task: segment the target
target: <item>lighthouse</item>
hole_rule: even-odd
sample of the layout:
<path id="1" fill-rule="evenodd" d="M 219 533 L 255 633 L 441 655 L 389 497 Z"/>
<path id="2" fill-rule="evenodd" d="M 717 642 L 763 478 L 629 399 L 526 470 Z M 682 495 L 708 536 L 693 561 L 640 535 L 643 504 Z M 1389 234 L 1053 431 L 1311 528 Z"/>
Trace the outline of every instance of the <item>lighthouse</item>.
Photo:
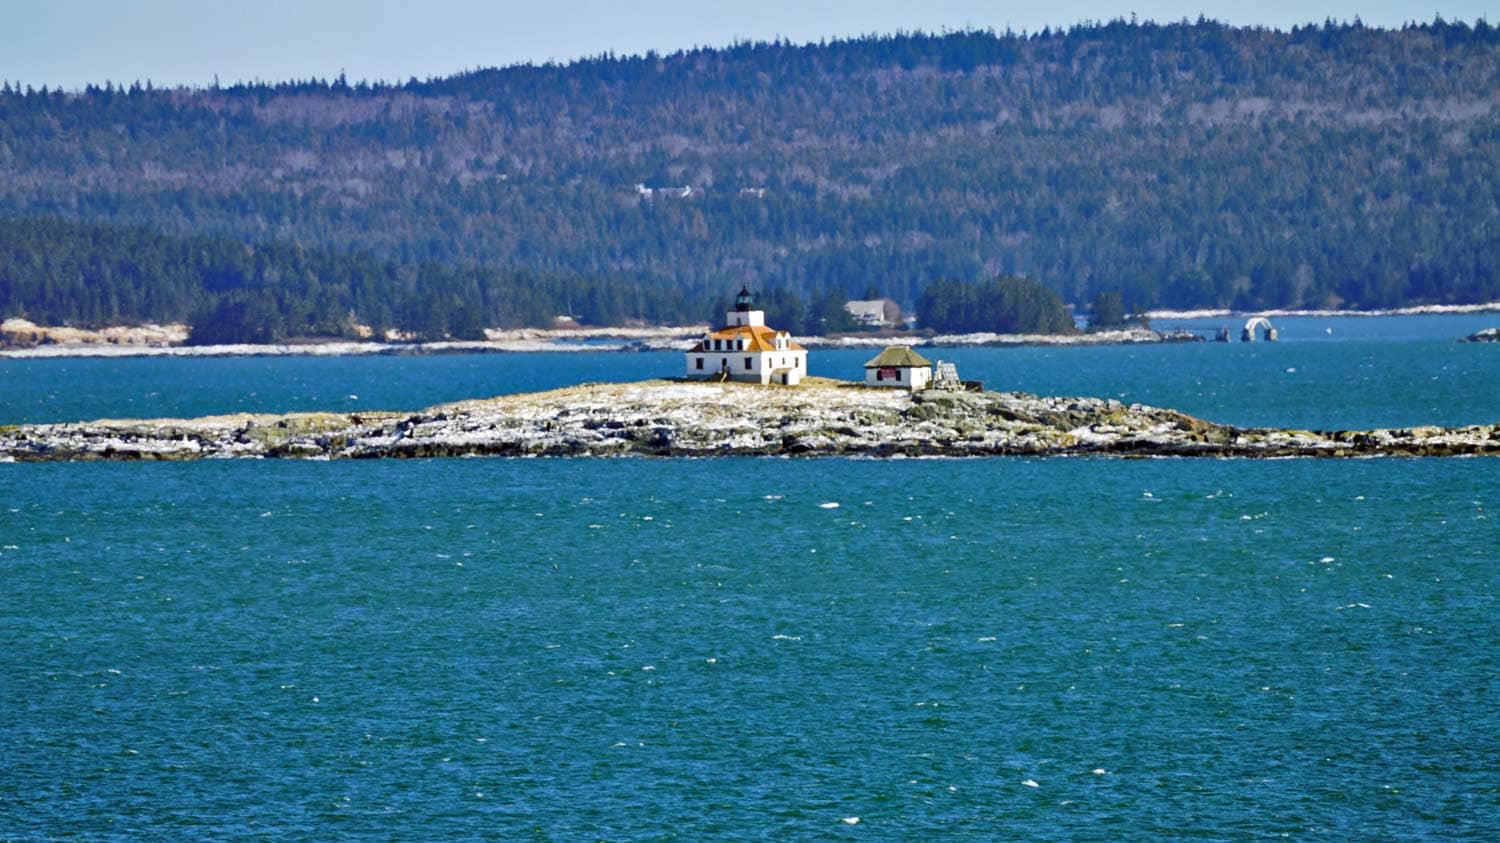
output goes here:
<path id="1" fill-rule="evenodd" d="M 690 378 L 752 382 L 763 384 L 797 385 L 807 373 L 807 350 L 793 341 L 789 332 L 777 330 L 766 325 L 764 311 L 755 309 L 752 295 L 746 286 L 742 286 L 732 309 L 726 312 L 724 325 L 706 334 L 703 339 L 685 354 L 686 376 Z"/>

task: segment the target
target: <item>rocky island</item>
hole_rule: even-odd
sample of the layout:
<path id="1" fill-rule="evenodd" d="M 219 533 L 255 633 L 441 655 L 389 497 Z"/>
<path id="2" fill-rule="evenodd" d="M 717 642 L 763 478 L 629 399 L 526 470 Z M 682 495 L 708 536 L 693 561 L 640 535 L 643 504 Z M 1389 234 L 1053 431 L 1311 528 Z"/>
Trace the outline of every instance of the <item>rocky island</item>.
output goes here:
<path id="1" fill-rule="evenodd" d="M 137 460 L 261 457 L 325 459 L 460 456 L 912 456 L 1067 455 L 1268 457 L 1450 456 L 1500 454 L 1500 426 L 1486 425 L 1329 432 L 1238 427 L 1208 422 L 1179 412 L 1094 398 L 1043 397 L 1020 393 L 904 392 L 810 377 L 798 388 L 662 380 L 581 386 L 441 405 L 417 412 L 308 413 L 216 416 L 195 419 L 113 420 L 0 427 L 0 461 Z"/>

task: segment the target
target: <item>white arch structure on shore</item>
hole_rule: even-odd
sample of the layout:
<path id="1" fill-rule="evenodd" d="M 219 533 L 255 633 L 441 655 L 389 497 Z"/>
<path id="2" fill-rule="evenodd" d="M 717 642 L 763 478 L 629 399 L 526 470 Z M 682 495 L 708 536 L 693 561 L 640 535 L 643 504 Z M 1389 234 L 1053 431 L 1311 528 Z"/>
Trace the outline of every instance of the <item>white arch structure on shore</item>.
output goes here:
<path id="1" fill-rule="evenodd" d="M 1276 330 L 1267 318 L 1260 316 L 1250 318 L 1246 323 L 1242 333 L 1242 341 L 1256 341 L 1258 330 L 1263 330 L 1269 340 L 1276 339 Z"/>

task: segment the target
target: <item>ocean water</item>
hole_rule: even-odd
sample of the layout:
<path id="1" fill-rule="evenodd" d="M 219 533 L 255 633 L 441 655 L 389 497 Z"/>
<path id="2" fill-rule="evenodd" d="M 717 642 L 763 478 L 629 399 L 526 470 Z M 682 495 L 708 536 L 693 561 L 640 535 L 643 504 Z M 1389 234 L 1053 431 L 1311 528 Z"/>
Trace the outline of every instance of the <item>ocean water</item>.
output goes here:
<path id="1" fill-rule="evenodd" d="M 1500 835 L 1500 620 L 1500 463 L 1490 459 L 1256 460 L 547 460 L 455 459 L 377 462 L 213 461 L 177 464 L 0 465 L 0 573 L 0 839 L 1260 839 L 1486 840 Z M 1345 324 L 1293 343 L 1136 349 L 955 350 L 965 376 L 1026 381 L 1031 391 L 1148 393 L 1151 401 L 1243 423 L 1331 418 L 1335 426 L 1432 421 L 1426 401 L 1458 421 L 1495 421 L 1497 349 L 1428 336 L 1397 319 L 1391 335 L 1337 339 Z M 650 365 L 654 355 L 318 360 L 131 361 L 122 368 L 65 367 L 105 401 L 70 404 L 61 417 L 117 415 L 108 396 L 133 395 L 148 416 L 179 406 L 229 410 L 251 383 L 266 409 L 289 409 L 310 398 L 369 393 L 397 408 L 485 393 L 498 365 L 546 382 L 543 366 Z M 0 361 L 0 377 L 29 383 L 6 407 L 32 407 L 40 361 Z M 1359 354 L 1384 374 L 1358 384 Z"/>
<path id="2" fill-rule="evenodd" d="M 971 837 L 1480 839 L 1500 829 L 1496 691 L 1500 476 L 1491 460 L 1248 461 L 1118 460 L 827 461 L 457 460 L 375 463 L 228 462 L 11 466 L 3 552 L 3 788 L 0 837 L 319 837 L 613 839 L 751 837 L 782 839 Z"/>
<path id="3" fill-rule="evenodd" d="M 1458 343 L 1457 339 L 1500 322 L 1500 313 L 1454 316 L 1296 318 L 1275 320 L 1283 335 L 1279 342 L 1136 346 L 923 349 L 928 357 L 956 361 L 961 377 L 985 381 L 987 388 L 1044 394 L 1098 396 L 1177 409 L 1227 424 L 1330 429 L 1500 422 L 1500 344 Z M 471 354 L 446 356 L 228 358 L 0 359 L 0 424 L 165 416 L 186 417 L 222 413 L 376 409 L 411 410 L 446 401 L 553 388 L 591 381 L 633 380 L 681 374 L 681 353 L 564 352 L 545 354 Z M 808 361 L 811 374 L 858 380 L 875 350 L 815 350 Z M 1160 322 L 1158 327 L 1186 327 L 1211 337 L 1219 321 Z"/>

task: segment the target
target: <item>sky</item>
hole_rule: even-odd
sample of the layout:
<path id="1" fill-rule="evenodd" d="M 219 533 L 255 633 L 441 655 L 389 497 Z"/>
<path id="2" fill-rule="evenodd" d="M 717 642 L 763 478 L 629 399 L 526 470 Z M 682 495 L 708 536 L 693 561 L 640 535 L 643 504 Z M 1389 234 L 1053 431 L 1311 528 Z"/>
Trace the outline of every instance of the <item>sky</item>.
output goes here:
<path id="1" fill-rule="evenodd" d="M 474 68 L 571 60 L 611 52 L 622 55 L 781 38 L 796 42 L 907 30 L 939 31 L 972 28 L 1024 31 L 1132 16 L 1164 23 L 1203 15 L 1233 24 L 1286 28 L 1303 23 L 1360 18 L 1366 25 L 1391 26 L 1434 19 L 1500 22 L 1500 0 L 1257 0 L 1053 0 L 1047 3 L 988 0 L 760 0 L 729 2 L 718 0 L 425 0 L 262 0 L 229 4 L 200 0 L 21 0 L 5 10 L 0 28 L 0 79 L 35 87 L 78 89 L 90 83 L 147 81 L 166 86 L 336 77 L 342 71 L 350 79 L 397 81 L 447 75 Z"/>

